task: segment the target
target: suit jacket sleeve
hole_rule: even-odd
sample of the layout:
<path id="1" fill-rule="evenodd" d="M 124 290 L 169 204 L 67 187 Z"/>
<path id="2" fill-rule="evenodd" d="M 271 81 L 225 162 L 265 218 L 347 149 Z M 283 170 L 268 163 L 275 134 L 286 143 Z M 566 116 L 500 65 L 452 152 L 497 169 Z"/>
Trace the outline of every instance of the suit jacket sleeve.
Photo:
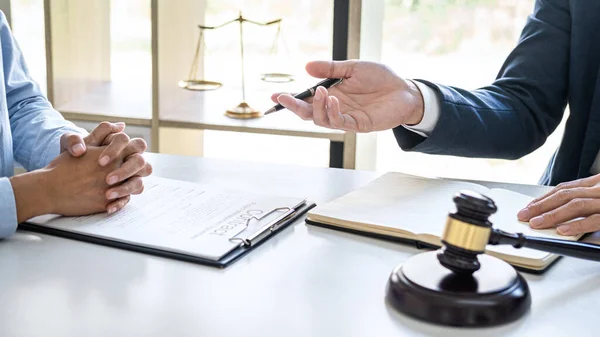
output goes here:
<path id="1" fill-rule="evenodd" d="M 440 100 L 441 113 L 435 127 L 427 139 L 401 126 L 393 129 L 397 142 L 403 150 L 427 153 L 471 157 L 517 159 L 537 149 L 556 128 L 561 120 L 567 103 L 571 17 L 567 2 L 559 0 L 537 0 L 533 13 L 529 17 L 516 47 L 510 54 L 492 85 L 471 91 L 421 80 L 435 90 Z"/>

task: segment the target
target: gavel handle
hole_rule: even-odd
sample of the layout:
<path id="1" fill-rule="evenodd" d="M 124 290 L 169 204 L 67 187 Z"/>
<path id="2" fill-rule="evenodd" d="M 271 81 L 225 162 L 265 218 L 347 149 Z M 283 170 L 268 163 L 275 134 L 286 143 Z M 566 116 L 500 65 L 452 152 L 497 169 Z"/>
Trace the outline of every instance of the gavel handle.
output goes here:
<path id="1" fill-rule="evenodd" d="M 543 251 L 560 255 L 573 257 L 596 261 L 600 261 L 600 245 L 566 240 L 545 238 L 526 236 L 521 233 L 508 233 L 497 229 L 493 229 L 489 240 L 489 244 L 496 245 L 505 244 L 509 244 L 516 248 L 526 247 L 531 249 Z"/>

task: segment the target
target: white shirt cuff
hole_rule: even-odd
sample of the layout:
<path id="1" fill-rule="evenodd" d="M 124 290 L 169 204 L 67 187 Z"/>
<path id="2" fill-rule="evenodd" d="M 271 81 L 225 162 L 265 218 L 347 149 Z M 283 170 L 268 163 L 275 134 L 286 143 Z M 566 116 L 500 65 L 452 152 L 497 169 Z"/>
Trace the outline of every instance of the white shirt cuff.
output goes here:
<path id="1" fill-rule="evenodd" d="M 436 93 L 434 90 L 425 84 L 418 81 L 412 81 L 419 89 L 423 98 L 424 108 L 424 114 L 421 122 L 415 125 L 402 125 L 403 127 L 424 137 L 428 137 L 436 126 L 440 113 L 440 103 Z"/>

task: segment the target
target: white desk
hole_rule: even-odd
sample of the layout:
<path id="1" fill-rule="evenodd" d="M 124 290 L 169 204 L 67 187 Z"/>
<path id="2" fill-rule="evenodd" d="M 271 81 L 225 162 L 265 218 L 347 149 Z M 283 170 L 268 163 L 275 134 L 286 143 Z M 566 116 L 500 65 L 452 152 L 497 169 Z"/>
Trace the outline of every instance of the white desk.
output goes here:
<path id="1" fill-rule="evenodd" d="M 231 266 L 223 270 L 53 237 L 22 232 L 0 244 L 0 336 L 73 336 L 239 336 L 281 337 L 288 336 L 484 336 L 561 336 L 598 336 L 595 325 L 600 309 L 600 264 L 565 257 L 544 276 L 526 275 L 533 297 L 532 311 L 523 319 L 510 325 L 484 330 L 473 330 L 439 327 L 415 321 L 394 312 L 384 301 L 384 291 L 388 276 L 394 266 L 418 252 L 416 248 L 309 226 L 300 221 Z M 149 154 L 147 158 L 155 167 L 155 175 L 262 192 L 306 196 L 317 202 L 324 202 L 365 184 L 378 175 L 364 172 L 251 164 Z"/>

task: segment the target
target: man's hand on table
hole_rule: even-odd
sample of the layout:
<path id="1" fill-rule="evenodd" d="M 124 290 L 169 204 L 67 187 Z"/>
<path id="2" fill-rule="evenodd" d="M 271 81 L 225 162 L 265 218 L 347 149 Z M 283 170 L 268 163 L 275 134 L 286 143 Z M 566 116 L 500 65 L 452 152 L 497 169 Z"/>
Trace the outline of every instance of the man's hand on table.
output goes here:
<path id="1" fill-rule="evenodd" d="M 519 212 L 518 217 L 520 221 L 528 221 L 533 229 L 557 228 L 557 232 L 562 235 L 574 236 L 600 230 L 600 175 L 596 175 L 590 177 L 560 184 L 548 193 L 532 201 L 529 205 Z"/>

